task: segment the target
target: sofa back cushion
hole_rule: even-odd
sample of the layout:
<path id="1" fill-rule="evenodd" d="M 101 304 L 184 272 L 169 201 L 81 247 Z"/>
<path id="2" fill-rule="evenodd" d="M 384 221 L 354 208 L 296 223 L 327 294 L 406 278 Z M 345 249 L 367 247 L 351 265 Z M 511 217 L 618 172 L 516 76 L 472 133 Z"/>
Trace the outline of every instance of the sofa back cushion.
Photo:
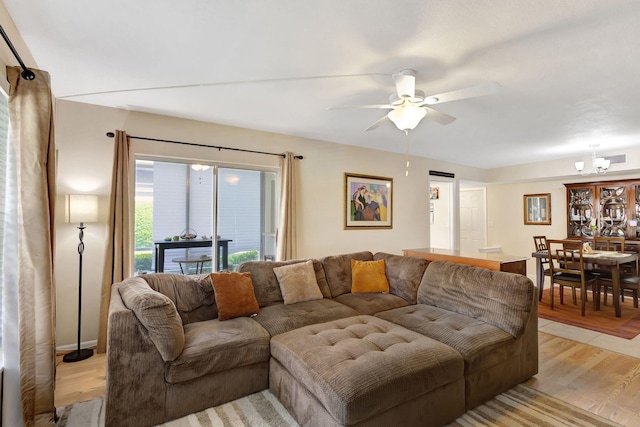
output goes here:
<path id="1" fill-rule="evenodd" d="M 280 288 L 280 285 L 273 268 L 307 261 L 307 259 L 296 259 L 298 260 L 280 261 L 250 261 L 244 262 L 238 266 L 237 271 L 242 273 L 247 272 L 251 273 L 252 282 L 254 287 L 255 295 L 260 307 L 281 303 L 284 301 Z M 331 294 L 329 290 L 322 265 L 319 260 L 312 260 L 318 286 L 324 298 L 330 298 Z"/>
<path id="2" fill-rule="evenodd" d="M 327 283 L 331 293 L 334 298 L 340 295 L 351 292 L 352 284 L 352 280 L 351 259 L 362 261 L 369 261 L 373 260 L 373 254 L 367 251 L 340 255 L 323 257 L 321 261 L 324 268 Z"/>
<path id="3" fill-rule="evenodd" d="M 163 273 L 157 274 L 150 274 L 139 276 L 145 280 L 153 290 L 157 291 L 167 296 L 173 301 L 184 324 L 215 319 L 218 315 L 218 310 L 215 302 L 215 298 L 211 280 L 209 275 L 201 276 L 192 276 Z"/>
<path id="4" fill-rule="evenodd" d="M 534 296 L 535 288 L 531 280 L 525 276 L 513 273 L 500 272 L 472 266 L 441 261 L 435 261 L 430 263 L 426 270 L 418 291 L 418 303 L 430 305 L 469 316 L 493 325 L 518 338 L 523 332 L 533 304 L 538 302 Z"/>
<path id="5" fill-rule="evenodd" d="M 139 277 L 133 277 L 125 280 L 119 284 L 118 290 L 125 306 L 132 311 L 140 322 L 147 330 L 149 337 L 156 347 L 161 355 L 162 359 L 166 362 L 175 360 L 183 351 L 185 343 L 185 336 L 182 322 L 174 304 L 170 298 L 165 295 L 150 288 L 147 282 Z"/>
<path id="6" fill-rule="evenodd" d="M 374 260 L 385 260 L 386 277 L 389 283 L 390 293 L 402 298 L 411 304 L 417 303 L 417 291 L 429 262 L 423 259 L 415 257 L 404 256 L 378 252 L 374 256 Z"/>

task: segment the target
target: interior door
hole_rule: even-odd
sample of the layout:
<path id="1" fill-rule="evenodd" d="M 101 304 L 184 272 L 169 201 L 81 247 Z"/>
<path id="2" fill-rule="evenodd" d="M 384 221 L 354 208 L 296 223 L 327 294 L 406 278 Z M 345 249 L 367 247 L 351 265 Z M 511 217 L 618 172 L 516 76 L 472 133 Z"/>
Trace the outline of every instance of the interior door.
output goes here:
<path id="1" fill-rule="evenodd" d="M 478 252 L 478 248 L 486 246 L 487 236 L 486 211 L 486 192 L 485 188 L 460 188 L 460 251 L 473 253 Z"/>

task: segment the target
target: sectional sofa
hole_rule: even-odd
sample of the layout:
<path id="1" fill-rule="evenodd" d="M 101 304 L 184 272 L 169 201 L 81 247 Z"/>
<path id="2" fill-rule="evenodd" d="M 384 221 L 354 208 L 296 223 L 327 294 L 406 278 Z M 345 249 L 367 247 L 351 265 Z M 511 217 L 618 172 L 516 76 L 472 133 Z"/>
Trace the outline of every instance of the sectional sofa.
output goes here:
<path id="1" fill-rule="evenodd" d="M 219 276 L 188 276 L 169 274 L 152 274 L 129 278 L 113 286 L 109 318 L 107 351 L 106 426 L 137 426 L 154 425 L 269 388 L 302 425 L 405 425 L 442 426 L 470 409 L 538 373 L 537 290 L 527 277 L 469 266 L 382 253 L 360 252 L 309 260 L 246 262 L 239 267 L 237 275 L 251 284 L 257 306 L 235 317 L 222 307 L 223 287 L 215 296 L 213 284 Z M 366 289 L 370 276 L 360 274 L 362 266 L 368 267 L 382 265 L 387 290 Z M 306 294 L 290 283 L 309 283 L 309 273 L 316 288 Z"/>

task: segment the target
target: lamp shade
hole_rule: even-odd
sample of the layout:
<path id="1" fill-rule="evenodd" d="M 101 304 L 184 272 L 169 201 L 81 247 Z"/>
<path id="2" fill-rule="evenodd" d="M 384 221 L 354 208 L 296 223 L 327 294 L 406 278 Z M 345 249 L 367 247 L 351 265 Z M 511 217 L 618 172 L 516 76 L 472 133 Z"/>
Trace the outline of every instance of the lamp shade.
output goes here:
<path id="1" fill-rule="evenodd" d="M 389 112 L 388 115 L 389 119 L 395 124 L 398 129 L 404 131 L 409 130 L 413 130 L 424 117 L 427 114 L 426 109 L 418 107 L 406 107 L 402 108 L 397 108 Z"/>
<path id="2" fill-rule="evenodd" d="M 65 202 L 65 214 L 66 222 L 70 223 L 93 222 L 97 222 L 98 218 L 98 195 L 67 195 Z"/>

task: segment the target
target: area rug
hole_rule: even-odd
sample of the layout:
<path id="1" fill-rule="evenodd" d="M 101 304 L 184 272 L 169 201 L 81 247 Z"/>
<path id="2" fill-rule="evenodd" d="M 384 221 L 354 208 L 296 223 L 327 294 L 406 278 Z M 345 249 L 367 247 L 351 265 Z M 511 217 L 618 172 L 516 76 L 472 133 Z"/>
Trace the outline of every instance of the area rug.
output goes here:
<path id="1" fill-rule="evenodd" d="M 610 421 L 523 385 L 519 385 L 488 402 L 468 412 L 449 425 L 450 427 L 529 426 L 533 427 L 548 426 L 573 426 L 590 427 L 621 426 Z M 285 427 L 298 425 L 276 398 L 267 390 L 163 424 L 163 427 Z M 59 410 L 60 419 L 57 427 L 104 427 L 103 399 L 99 398 L 64 407 Z"/>
<path id="2" fill-rule="evenodd" d="M 626 339 L 632 339 L 640 334 L 640 309 L 634 308 L 631 297 L 626 297 L 621 304 L 621 317 L 616 319 L 611 294 L 608 298 L 608 305 L 604 305 L 601 299 L 601 309 L 594 312 L 591 292 L 587 293 L 588 301 L 586 305 L 585 316 L 581 316 L 580 301 L 578 300 L 578 305 L 573 305 L 570 288 L 565 288 L 564 304 L 559 304 L 559 288 L 555 286 L 554 303 L 554 310 L 550 309 L 550 296 L 548 288 L 544 290 L 542 299 L 538 307 L 539 318 L 546 319 Z M 579 299 L 579 290 L 577 294 Z"/>

